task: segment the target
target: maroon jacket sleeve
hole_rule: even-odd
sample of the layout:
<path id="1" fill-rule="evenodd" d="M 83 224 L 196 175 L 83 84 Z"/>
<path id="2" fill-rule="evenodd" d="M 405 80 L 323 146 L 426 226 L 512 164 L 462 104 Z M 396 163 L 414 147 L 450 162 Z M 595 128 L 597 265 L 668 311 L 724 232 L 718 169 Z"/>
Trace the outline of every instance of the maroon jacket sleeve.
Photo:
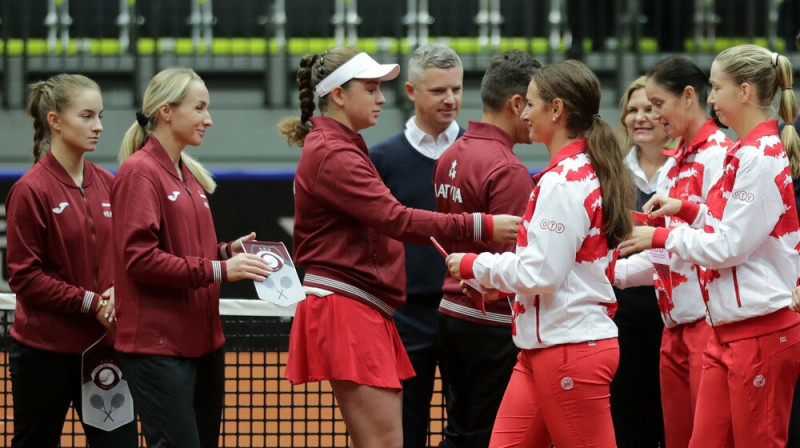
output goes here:
<path id="1" fill-rule="evenodd" d="M 430 244 L 429 236 L 433 236 L 442 241 L 465 240 L 487 240 L 491 238 L 487 230 L 487 215 L 466 213 L 450 215 L 406 207 L 396 200 L 380 178 L 374 166 L 367 157 L 361 157 L 349 149 L 331 150 L 319 166 L 315 181 L 314 192 L 321 200 L 388 236 L 407 243 Z"/>
<path id="2" fill-rule="evenodd" d="M 84 288 L 72 285 L 57 276 L 54 271 L 47 269 L 47 218 L 49 207 L 37 193 L 32 186 L 24 182 L 19 182 L 12 187 L 6 202 L 7 224 L 7 261 L 10 278 L 9 283 L 11 288 L 18 296 L 20 300 L 25 300 L 42 309 L 53 312 L 68 314 L 87 313 L 94 310 L 99 299 L 99 292 L 88 291 Z"/>
<path id="3" fill-rule="evenodd" d="M 152 180 L 137 172 L 126 172 L 116 176 L 112 191 L 112 205 L 114 218 L 113 231 L 115 243 L 121 245 L 124 269 L 127 275 L 137 282 L 182 288 L 196 288 L 206 286 L 215 282 L 222 282 L 226 263 L 195 256 L 179 256 L 169 252 L 163 246 L 162 235 L 167 230 L 161 228 L 163 222 L 158 189 Z M 192 238 L 188 234 L 183 238 Z M 171 235 L 178 238 L 182 235 Z"/>

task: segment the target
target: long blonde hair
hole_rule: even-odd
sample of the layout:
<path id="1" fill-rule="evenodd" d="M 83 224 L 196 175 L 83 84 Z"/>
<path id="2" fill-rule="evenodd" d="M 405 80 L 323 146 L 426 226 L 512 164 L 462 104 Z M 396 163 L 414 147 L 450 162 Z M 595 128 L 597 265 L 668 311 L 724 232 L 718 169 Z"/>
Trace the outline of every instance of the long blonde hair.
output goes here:
<path id="1" fill-rule="evenodd" d="M 737 84 L 749 83 L 755 87 L 759 107 L 766 110 L 770 109 L 775 96 L 780 89 L 781 97 L 778 114 L 785 123 L 780 137 L 788 156 L 791 168 L 792 178 L 800 177 L 800 138 L 794 125 L 798 115 L 798 104 L 796 96 L 792 89 L 793 77 L 793 70 L 790 61 L 784 56 L 772 52 L 757 45 L 746 44 L 729 48 L 720 53 L 714 60 L 719 63 L 720 68 Z"/>
<path id="2" fill-rule="evenodd" d="M 187 97 L 192 81 L 203 82 L 202 78 L 191 68 L 173 67 L 161 71 L 152 78 L 145 91 L 141 113 L 142 123 L 137 119 L 130 127 L 124 136 L 121 144 L 118 159 L 121 164 L 135 152 L 142 148 L 147 141 L 149 136 L 159 125 L 159 119 L 158 110 L 164 105 L 178 105 Z M 185 151 L 181 151 L 181 161 L 193 175 L 206 192 L 213 193 L 217 185 L 210 172 Z"/>
<path id="3" fill-rule="evenodd" d="M 77 91 L 85 89 L 95 90 L 100 94 L 100 88 L 96 82 L 85 76 L 77 74 L 58 74 L 44 81 L 34 82 L 29 85 L 30 96 L 27 108 L 27 114 L 33 119 L 34 135 L 34 144 L 32 150 L 34 162 L 38 162 L 49 144 L 51 144 L 51 133 L 47 118 L 50 112 L 60 113 L 71 105 L 72 97 Z"/>

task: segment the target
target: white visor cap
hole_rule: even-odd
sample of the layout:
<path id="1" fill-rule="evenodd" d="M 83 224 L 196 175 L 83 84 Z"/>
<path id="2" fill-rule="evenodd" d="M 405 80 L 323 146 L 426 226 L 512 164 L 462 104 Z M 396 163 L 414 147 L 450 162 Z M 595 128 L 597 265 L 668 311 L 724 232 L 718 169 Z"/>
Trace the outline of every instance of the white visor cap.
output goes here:
<path id="1" fill-rule="evenodd" d="M 397 64 L 380 64 L 369 56 L 367 53 L 362 52 L 353 57 L 330 74 L 317 85 L 315 90 L 318 97 L 323 97 L 330 93 L 334 88 L 343 84 L 352 79 L 377 79 L 381 81 L 386 81 L 394 79 L 400 74 L 400 66 Z"/>

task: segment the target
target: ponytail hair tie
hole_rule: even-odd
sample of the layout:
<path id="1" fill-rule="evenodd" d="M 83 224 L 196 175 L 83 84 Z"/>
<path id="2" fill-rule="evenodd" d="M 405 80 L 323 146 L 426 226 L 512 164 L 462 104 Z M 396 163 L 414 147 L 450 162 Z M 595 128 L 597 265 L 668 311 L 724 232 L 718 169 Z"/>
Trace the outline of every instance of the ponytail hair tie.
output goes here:
<path id="1" fill-rule="evenodd" d="M 778 58 L 779 54 L 777 52 L 773 52 L 771 58 L 772 65 L 776 67 L 778 66 Z"/>
<path id="2" fill-rule="evenodd" d="M 791 87 L 785 87 L 781 89 L 784 91 L 789 90 L 793 90 L 793 88 Z"/>
<path id="3" fill-rule="evenodd" d="M 592 120 L 598 120 L 602 118 L 600 114 L 593 114 L 592 116 Z"/>
<path id="4" fill-rule="evenodd" d="M 148 120 L 147 116 L 143 114 L 144 113 L 140 110 L 136 112 L 136 119 L 138 123 L 141 127 L 146 129 L 149 120 Z"/>

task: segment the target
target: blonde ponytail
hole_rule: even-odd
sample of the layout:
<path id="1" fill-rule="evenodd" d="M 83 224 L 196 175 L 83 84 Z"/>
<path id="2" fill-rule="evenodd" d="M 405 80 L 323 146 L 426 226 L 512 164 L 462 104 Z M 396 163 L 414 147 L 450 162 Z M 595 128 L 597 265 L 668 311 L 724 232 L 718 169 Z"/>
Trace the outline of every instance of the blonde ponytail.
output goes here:
<path id="1" fill-rule="evenodd" d="M 181 161 L 187 168 L 207 193 L 213 193 L 215 190 L 217 185 L 213 178 L 212 174 L 195 159 L 184 151 L 181 151 Z"/>

